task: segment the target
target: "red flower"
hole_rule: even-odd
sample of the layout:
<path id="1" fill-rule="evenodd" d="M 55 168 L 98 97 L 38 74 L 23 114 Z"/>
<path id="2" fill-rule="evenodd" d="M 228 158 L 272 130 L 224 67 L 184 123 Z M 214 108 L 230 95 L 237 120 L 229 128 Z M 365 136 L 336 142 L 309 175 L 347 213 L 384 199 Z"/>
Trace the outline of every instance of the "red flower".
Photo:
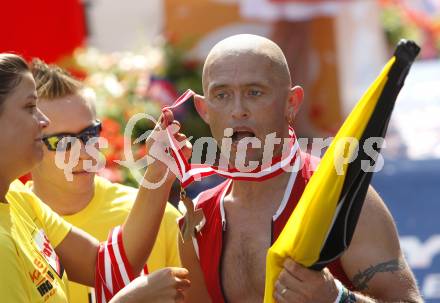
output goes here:
<path id="1" fill-rule="evenodd" d="M 111 144 L 115 150 L 122 150 L 124 147 L 124 137 L 123 135 L 119 135 L 117 136 L 116 136 L 112 139 Z"/>
<path id="2" fill-rule="evenodd" d="M 121 130 L 120 124 L 116 121 L 110 118 L 104 118 L 102 122 L 102 129 L 103 129 L 102 133 L 113 135 L 121 133 L 120 132 L 120 128 Z"/>

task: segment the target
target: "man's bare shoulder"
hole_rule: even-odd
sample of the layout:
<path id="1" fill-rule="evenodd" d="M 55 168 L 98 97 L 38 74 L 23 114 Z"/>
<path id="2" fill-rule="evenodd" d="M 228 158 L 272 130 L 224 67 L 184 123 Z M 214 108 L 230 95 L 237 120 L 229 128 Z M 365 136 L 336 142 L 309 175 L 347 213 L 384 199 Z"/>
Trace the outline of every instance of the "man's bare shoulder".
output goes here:
<path id="1" fill-rule="evenodd" d="M 398 252 L 400 249 L 397 232 L 393 217 L 378 193 L 371 187 L 370 187 L 367 193 L 355 232 L 350 246 L 348 252 L 356 252 L 360 247 L 371 246 L 376 250 L 381 251 L 393 251 Z"/>

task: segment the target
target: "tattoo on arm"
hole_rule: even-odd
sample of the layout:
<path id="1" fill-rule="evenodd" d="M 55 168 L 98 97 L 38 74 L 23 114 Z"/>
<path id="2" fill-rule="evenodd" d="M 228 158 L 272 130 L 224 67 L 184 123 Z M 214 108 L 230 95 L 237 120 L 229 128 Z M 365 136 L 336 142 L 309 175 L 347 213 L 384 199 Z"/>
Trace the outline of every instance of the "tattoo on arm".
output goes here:
<path id="1" fill-rule="evenodd" d="M 361 271 L 353 277 L 353 281 L 352 282 L 356 289 L 360 291 L 364 290 L 368 288 L 368 283 L 373 277 L 377 273 L 391 272 L 391 273 L 405 269 L 405 263 L 398 259 L 394 259 L 389 261 L 377 264 L 378 265 L 371 266 L 365 270 L 361 272 Z"/>

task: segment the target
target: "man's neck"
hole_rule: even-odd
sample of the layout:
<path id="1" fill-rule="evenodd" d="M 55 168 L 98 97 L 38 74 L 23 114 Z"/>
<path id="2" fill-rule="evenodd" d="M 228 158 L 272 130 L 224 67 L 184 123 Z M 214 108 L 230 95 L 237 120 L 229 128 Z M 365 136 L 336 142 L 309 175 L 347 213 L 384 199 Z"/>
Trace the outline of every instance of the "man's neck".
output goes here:
<path id="1" fill-rule="evenodd" d="M 243 206 L 256 207 L 259 200 L 263 205 L 267 201 L 267 196 L 274 198 L 284 194 L 287 184 L 288 184 L 291 173 L 285 171 L 276 176 L 263 181 L 240 181 L 234 180 L 230 190 L 226 197 L 230 202 L 237 202 Z M 283 151 L 281 146 L 276 146 L 274 149 L 274 156 L 276 157 L 280 156 Z M 297 174 L 294 170 L 292 173 Z M 288 136 L 288 129 L 287 134 Z"/>
<path id="2" fill-rule="evenodd" d="M 254 208 L 259 206 L 258 203 L 266 204 L 267 198 L 271 197 L 274 198 L 278 198 L 284 194 L 287 185 L 290 177 L 292 173 L 284 172 L 279 175 L 269 179 L 260 182 L 252 181 L 240 181 L 234 180 L 230 191 L 228 197 L 231 201 L 236 202 L 240 204 L 244 207 L 250 207 Z"/>
<path id="3" fill-rule="evenodd" d="M 71 215 L 75 214 L 79 212 L 85 208 L 91 201 L 94 195 L 94 186 L 89 190 L 79 192 L 71 191 L 67 191 L 46 182 L 39 182 L 40 180 L 34 180 L 32 190 L 42 201 L 50 207 L 57 213 L 62 216 Z"/>

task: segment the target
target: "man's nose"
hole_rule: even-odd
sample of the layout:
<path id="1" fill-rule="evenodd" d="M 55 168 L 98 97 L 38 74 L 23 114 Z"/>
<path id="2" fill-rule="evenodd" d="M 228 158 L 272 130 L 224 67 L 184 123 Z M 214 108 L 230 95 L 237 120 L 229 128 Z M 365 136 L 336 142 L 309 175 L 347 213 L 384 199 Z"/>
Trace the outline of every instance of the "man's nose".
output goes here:
<path id="1" fill-rule="evenodd" d="M 234 119 L 239 119 L 239 120 L 243 119 L 247 119 L 249 116 L 249 111 L 243 99 L 239 94 L 236 94 L 236 96 L 234 100 L 232 112 L 232 115 Z"/>

